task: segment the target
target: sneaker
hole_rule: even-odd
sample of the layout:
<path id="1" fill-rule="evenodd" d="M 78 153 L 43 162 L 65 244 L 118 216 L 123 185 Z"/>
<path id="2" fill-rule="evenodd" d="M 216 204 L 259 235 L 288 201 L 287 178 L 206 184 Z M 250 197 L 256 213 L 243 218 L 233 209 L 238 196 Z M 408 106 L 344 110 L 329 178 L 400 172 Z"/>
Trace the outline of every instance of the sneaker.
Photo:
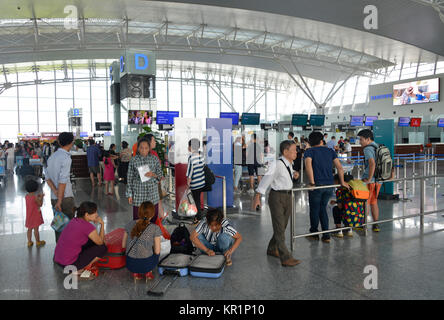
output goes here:
<path id="1" fill-rule="evenodd" d="M 329 238 L 324 238 L 323 237 L 322 242 L 326 243 L 330 243 L 331 241 L 331 239 Z"/>
<path id="2" fill-rule="evenodd" d="M 332 233 L 332 235 L 333 237 L 342 238 L 344 237 L 342 231 L 340 231 Z"/>
<path id="3" fill-rule="evenodd" d="M 38 247 L 38 248 L 43 246 L 47 243 L 44 241 L 37 241 L 36 243 L 36 247 Z"/>
<path id="4" fill-rule="evenodd" d="M 363 231 L 364 229 L 365 228 L 361 226 L 359 227 L 355 227 L 355 230 L 358 231 Z"/>
<path id="5" fill-rule="evenodd" d="M 311 236 L 306 236 L 306 239 L 309 240 L 314 240 L 319 241 L 319 235 L 309 235 Z"/>
<path id="6" fill-rule="evenodd" d="M 346 232 L 345 231 L 345 235 L 348 237 L 353 237 L 353 232 L 354 231 L 350 230 Z"/>
<path id="7" fill-rule="evenodd" d="M 30 240 L 27 244 L 27 247 L 30 248 L 33 246 L 33 242 L 31 241 Z"/>
<path id="8" fill-rule="evenodd" d="M 248 192 L 250 195 L 254 195 L 255 193 L 256 192 L 252 189 L 249 189 Z"/>
<path id="9" fill-rule="evenodd" d="M 234 189 L 234 194 L 240 194 L 243 192 L 241 190 L 237 189 L 235 191 Z"/>
<path id="10" fill-rule="evenodd" d="M 380 232 L 380 229 L 378 224 L 374 224 L 372 227 L 373 232 Z"/>

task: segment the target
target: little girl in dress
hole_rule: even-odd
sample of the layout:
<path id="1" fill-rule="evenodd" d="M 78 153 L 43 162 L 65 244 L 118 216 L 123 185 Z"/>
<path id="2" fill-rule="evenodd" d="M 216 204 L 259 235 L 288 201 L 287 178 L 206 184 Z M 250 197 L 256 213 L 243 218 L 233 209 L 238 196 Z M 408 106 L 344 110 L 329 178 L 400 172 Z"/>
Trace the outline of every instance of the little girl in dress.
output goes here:
<path id="1" fill-rule="evenodd" d="M 44 195 L 41 191 L 39 184 L 34 180 L 30 180 L 25 183 L 25 188 L 28 193 L 26 196 L 26 218 L 25 227 L 27 228 L 28 248 L 33 247 L 32 236 L 32 231 L 34 231 L 34 235 L 36 242 L 36 247 L 40 247 L 44 246 L 46 242 L 40 240 L 39 231 L 39 226 L 45 223 L 44 222 L 40 208 L 42 207 Z"/>

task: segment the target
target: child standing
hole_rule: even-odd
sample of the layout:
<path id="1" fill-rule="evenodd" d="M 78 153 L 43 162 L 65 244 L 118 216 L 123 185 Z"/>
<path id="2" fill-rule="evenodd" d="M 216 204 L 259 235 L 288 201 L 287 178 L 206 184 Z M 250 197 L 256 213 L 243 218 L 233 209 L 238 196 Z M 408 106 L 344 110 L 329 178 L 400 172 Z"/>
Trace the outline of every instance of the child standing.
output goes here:
<path id="1" fill-rule="evenodd" d="M 32 232 L 33 230 L 36 242 L 36 246 L 39 247 L 44 246 L 46 242 L 40 240 L 39 233 L 39 226 L 44 223 L 42 215 L 41 210 L 43 203 L 44 194 L 40 191 L 39 184 L 34 180 L 30 180 L 25 183 L 25 188 L 28 193 L 26 196 L 26 220 L 25 225 L 27 229 L 28 247 L 29 248 L 33 246 L 32 237 Z"/>
<path id="2" fill-rule="evenodd" d="M 110 153 L 107 151 L 105 151 L 103 160 L 105 169 L 104 171 L 105 191 L 108 195 L 113 195 L 114 193 L 114 185 L 115 175 L 114 170 L 115 166 L 114 161 L 111 157 Z M 111 185 L 111 192 L 107 192 L 109 191 L 108 187 L 108 183 L 112 184 Z"/>
<path id="3" fill-rule="evenodd" d="M 336 229 L 337 228 L 341 228 L 343 222 L 344 227 L 358 227 L 362 225 L 364 221 L 364 216 L 365 210 L 363 202 L 355 200 L 350 191 L 346 188 L 342 186 L 336 189 L 336 200 L 337 201 L 333 200 L 329 203 L 336 206 L 333 207 L 333 216 Z M 341 230 L 332 234 L 334 236 L 339 238 L 343 238 L 343 234 Z M 344 175 L 344 181 L 348 183 L 354 178 L 349 175 Z M 345 232 L 345 235 L 349 237 L 353 237 L 353 233 L 351 228 Z M 334 178 L 335 184 L 339 184 L 339 175 L 336 174 Z"/>

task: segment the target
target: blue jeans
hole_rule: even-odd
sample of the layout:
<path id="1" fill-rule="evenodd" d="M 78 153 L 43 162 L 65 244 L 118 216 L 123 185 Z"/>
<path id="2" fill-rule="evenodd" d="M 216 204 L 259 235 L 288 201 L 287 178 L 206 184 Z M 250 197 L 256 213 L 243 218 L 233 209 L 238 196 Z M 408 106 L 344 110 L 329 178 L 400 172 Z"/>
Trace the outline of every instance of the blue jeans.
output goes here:
<path id="1" fill-rule="evenodd" d="M 329 223 L 327 211 L 326 209 L 329 201 L 332 195 L 333 189 L 329 188 L 327 189 L 320 189 L 309 191 L 310 220 L 310 232 L 318 232 L 318 226 L 320 221 L 321 225 L 322 231 L 325 231 L 329 229 Z M 329 239 L 331 234 L 327 233 L 322 236 L 323 239 Z"/>
<path id="2" fill-rule="evenodd" d="M 224 254 L 227 250 L 231 248 L 234 243 L 234 238 L 229 235 L 225 233 L 221 233 L 218 238 L 216 244 L 217 245 L 211 244 L 201 233 L 198 237 L 198 238 L 201 242 L 203 244 L 209 249 L 215 252 L 216 253 L 220 253 Z"/>

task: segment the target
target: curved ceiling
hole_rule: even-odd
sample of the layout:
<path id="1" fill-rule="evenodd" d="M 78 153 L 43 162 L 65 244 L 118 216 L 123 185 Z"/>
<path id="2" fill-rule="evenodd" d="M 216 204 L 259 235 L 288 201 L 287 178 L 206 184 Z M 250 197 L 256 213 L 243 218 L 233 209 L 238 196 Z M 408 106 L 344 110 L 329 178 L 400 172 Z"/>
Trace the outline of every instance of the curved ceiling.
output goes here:
<path id="1" fill-rule="evenodd" d="M 407 44 L 410 40 L 392 33 L 398 29 L 397 24 L 404 25 L 403 16 L 417 4 L 404 5 L 395 18 L 386 19 L 386 10 L 390 9 L 391 14 L 400 0 L 376 1 L 381 15 L 379 32 L 371 33 L 359 30 L 357 19 L 362 24 L 362 0 L 354 0 L 332 1 L 322 0 L 300 1 L 265 1 L 261 0 L 225 1 L 155 1 L 83 0 L 75 2 L 80 19 L 77 29 L 68 29 L 64 27 L 65 7 L 73 2 L 66 0 L 22 0 L 12 3 L 6 0 L 0 0 L 0 56 L 0 63 L 11 63 L 28 61 L 75 59 L 118 58 L 124 48 L 146 48 L 157 52 L 160 60 L 179 60 L 236 65 L 282 72 L 286 70 L 294 73 L 296 65 L 303 76 L 330 82 L 345 79 L 350 73 L 370 75 L 400 63 L 419 62 L 433 62 L 438 58 L 435 53 Z M 427 7 L 419 5 L 422 9 L 416 12 L 422 26 L 417 30 L 427 33 L 417 38 L 419 42 L 436 38 L 432 31 L 440 30 L 427 11 Z M 423 19 L 426 15 L 430 18 L 429 23 L 424 23 Z M 435 51 L 440 48 L 426 47 Z M 424 31 L 423 24 L 429 28 Z"/>

